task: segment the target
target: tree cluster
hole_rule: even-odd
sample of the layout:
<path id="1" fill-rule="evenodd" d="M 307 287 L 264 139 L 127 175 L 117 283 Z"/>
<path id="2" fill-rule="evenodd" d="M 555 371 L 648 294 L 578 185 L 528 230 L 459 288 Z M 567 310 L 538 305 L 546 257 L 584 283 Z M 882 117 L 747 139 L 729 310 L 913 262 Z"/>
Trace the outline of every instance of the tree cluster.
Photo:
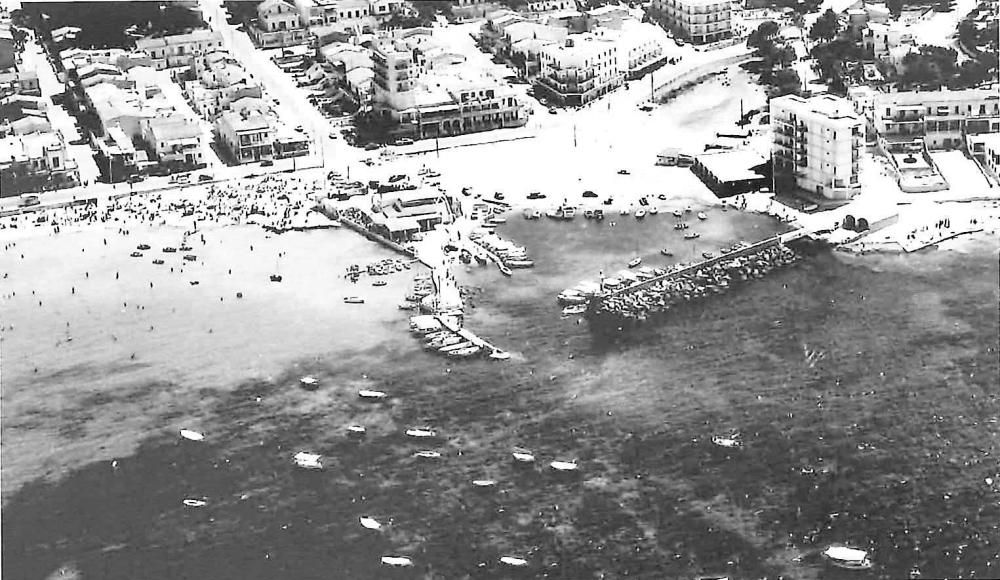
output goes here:
<path id="1" fill-rule="evenodd" d="M 841 37 L 815 45 L 811 51 L 811 55 L 816 61 L 816 67 L 821 79 L 828 83 L 831 92 L 842 94 L 846 92 L 846 84 L 844 79 L 849 76 L 849 66 L 861 62 L 865 56 L 862 47 L 849 39 Z"/>
<path id="2" fill-rule="evenodd" d="M 926 45 L 920 47 L 918 52 L 907 55 L 903 60 L 904 72 L 900 80 L 904 86 L 936 88 L 945 87 L 956 89 L 973 87 L 991 79 L 990 65 L 980 60 L 968 60 L 959 65 L 957 61 L 957 54 L 955 49 Z"/>
<path id="3" fill-rule="evenodd" d="M 796 60 L 794 50 L 782 43 L 778 44 L 775 40 L 779 31 L 779 25 L 772 21 L 765 21 L 749 34 L 747 42 L 748 46 L 755 49 L 755 55 L 761 59 L 754 67 L 760 75 L 760 82 L 769 85 L 772 96 L 778 96 L 795 92 L 800 88 L 800 81 L 798 73 L 789 66 Z"/>

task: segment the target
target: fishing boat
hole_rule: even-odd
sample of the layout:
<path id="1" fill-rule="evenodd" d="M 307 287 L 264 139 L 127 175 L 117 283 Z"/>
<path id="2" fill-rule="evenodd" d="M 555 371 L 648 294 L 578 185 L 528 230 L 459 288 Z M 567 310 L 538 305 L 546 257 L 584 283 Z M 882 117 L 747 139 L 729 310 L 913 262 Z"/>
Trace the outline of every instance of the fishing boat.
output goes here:
<path id="1" fill-rule="evenodd" d="M 281 282 L 283 278 L 282 277 L 281 275 L 277 274 L 273 274 L 271 275 L 270 276 L 270 281 L 275 282 Z"/>
<path id="2" fill-rule="evenodd" d="M 413 563 L 411 559 L 407 557 L 395 556 L 381 556 L 381 564 L 392 567 L 412 567 Z"/>
<path id="3" fill-rule="evenodd" d="M 641 257 L 637 257 L 635 258 L 634 258 L 628 262 L 628 267 L 631 268 L 637 267 L 641 262 L 642 261 Z"/>
<path id="4" fill-rule="evenodd" d="M 199 432 L 187 429 L 180 429 L 180 436 L 186 440 L 195 441 L 201 441 L 204 439 L 204 435 Z"/>
<path id="5" fill-rule="evenodd" d="M 700 234 L 696 232 L 688 232 L 684 234 L 684 239 L 695 239 L 700 237 Z"/>
<path id="6" fill-rule="evenodd" d="M 315 390 L 319 385 L 319 380 L 312 376 L 307 376 L 300 378 L 300 385 L 304 388 L 308 390 Z"/>
<path id="7" fill-rule="evenodd" d="M 323 468 L 320 455 L 306 452 L 299 452 L 294 457 L 294 463 L 300 468 L 310 470 L 322 470 Z"/>
<path id="8" fill-rule="evenodd" d="M 522 558 L 511 556 L 504 556 L 499 558 L 499 560 L 502 564 L 513 567 L 522 567 L 527 566 L 528 562 Z"/>
<path id="9" fill-rule="evenodd" d="M 183 500 L 183 505 L 190 507 L 203 507 L 208 504 L 205 500 L 192 498 L 190 498 Z"/>
<path id="10" fill-rule="evenodd" d="M 669 257 L 673 256 L 673 252 L 666 248 L 662 248 L 664 249 L 661 249 L 661 255 Z"/>
<path id="11" fill-rule="evenodd" d="M 652 215 L 657 215 L 659 212 L 659 208 L 656 206 L 651 206 L 649 210 L 649 214 Z"/>
<path id="12" fill-rule="evenodd" d="M 512 456 L 515 462 L 527 464 L 535 462 L 535 456 L 528 451 L 520 448 L 517 448 L 512 451 Z"/>
<path id="13" fill-rule="evenodd" d="M 504 264 L 502 263 L 498 263 L 498 268 L 502 274 L 509 277 L 512 276 L 512 270 Z"/>
<path id="14" fill-rule="evenodd" d="M 425 428 L 412 428 L 405 431 L 405 434 L 410 437 L 419 438 L 429 438 L 437 436 L 433 430 Z"/>
<path id="15" fill-rule="evenodd" d="M 533 261 L 528 259 L 522 260 L 510 260 L 506 261 L 506 265 L 511 268 L 531 268 L 535 265 Z"/>
<path id="16" fill-rule="evenodd" d="M 567 305 L 584 304 L 588 301 L 587 297 L 577 290 L 567 289 L 560 293 L 557 297 L 558 303 Z"/>
<path id="17" fill-rule="evenodd" d="M 162 265 L 165 263 L 164 260 L 157 258 L 158 259 L 155 259 L 151 262 L 155 265 Z"/>
<path id="18" fill-rule="evenodd" d="M 144 250 L 142 251 L 148 250 L 152 247 L 148 244 L 142 243 L 144 244 L 139 244 L 137 247 L 138 250 Z"/>
<path id="19" fill-rule="evenodd" d="M 343 299 L 345 303 L 352 304 L 363 304 L 366 302 L 363 298 L 355 296 L 348 296 Z"/>
<path id="20" fill-rule="evenodd" d="M 495 350 L 489 355 L 491 359 L 496 360 L 507 360 L 511 357 L 510 353 L 503 351 L 499 350 Z"/>
<path id="21" fill-rule="evenodd" d="M 351 425 L 347 427 L 347 432 L 349 436 L 359 437 L 363 437 L 366 433 L 366 427 L 359 425 Z"/>
<path id="22" fill-rule="evenodd" d="M 872 568 L 872 563 L 866 551 L 844 546 L 829 546 L 822 554 L 825 559 L 832 565 L 841 568 L 855 570 L 864 570 Z"/>
<path id="23" fill-rule="evenodd" d="M 436 459 L 441 457 L 441 454 L 439 452 L 426 450 L 422 451 L 415 452 L 413 456 L 417 458 L 426 459 Z"/>
<path id="24" fill-rule="evenodd" d="M 495 480 L 489 479 L 478 479 L 472 481 L 472 485 L 479 488 L 487 488 L 494 487 L 498 484 Z"/>
<path id="25" fill-rule="evenodd" d="M 387 282 L 384 280 L 376 280 L 372 282 L 372 286 L 378 287 L 382 287 L 387 285 Z"/>
<path id="26" fill-rule="evenodd" d="M 586 305 L 581 304 L 579 305 L 574 305 L 566 306 L 562 311 L 562 315 L 566 316 L 577 315 L 585 313 L 587 309 Z"/>
<path id="27" fill-rule="evenodd" d="M 703 252 L 702 254 L 705 259 L 710 259 L 714 258 L 715 255 L 711 252 Z"/>
<path id="28" fill-rule="evenodd" d="M 705 220 L 707 219 L 707 215 L 703 212 L 699 212 L 696 217 L 700 220 Z"/>
<path id="29" fill-rule="evenodd" d="M 550 466 L 553 470 L 563 472 L 569 472 L 578 470 L 578 465 L 575 460 L 570 462 L 562 461 L 554 461 L 550 462 Z"/>
<path id="30" fill-rule="evenodd" d="M 455 351 L 473 346 L 472 342 L 465 340 L 450 345 L 444 346 L 438 349 L 439 352 L 446 354 L 450 352 Z"/>
<path id="31" fill-rule="evenodd" d="M 683 215 L 682 211 L 678 209 L 679 210 L 675 210 L 672 212 L 674 216 L 678 218 L 682 218 L 684 216 Z"/>
<path id="32" fill-rule="evenodd" d="M 456 335 L 450 334 L 447 336 L 428 341 L 425 346 L 427 350 L 436 350 L 463 342 L 465 339 Z"/>
<path id="33" fill-rule="evenodd" d="M 473 356 L 477 354 L 481 351 L 481 347 L 474 345 L 465 348 L 454 351 L 449 352 L 448 356 L 455 358 L 464 358 Z"/>
<path id="34" fill-rule="evenodd" d="M 635 215 L 636 219 L 642 219 L 646 216 L 647 212 L 644 208 L 638 208 L 640 209 L 636 210 Z"/>
<path id="35" fill-rule="evenodd" d="M 359 397 L 363 399 L 374 400 L 382 400 L 387 398 L 387 393 L 380 391 L 363 389 L 358 391 Z"/>
<path id="36" fill-rule="evenodd" d="M 367 516 L 363 516 L 359 518 L 360 523 L 364 528 L 372 530 L 379 530 L 382 528 L 382 524 L 373 518 Z"/>
<path id="37" fill-rule="evenodd" d="M 713 444 L 721 447 L 730 448 L 737 448 L 743 445 L 735 435 L 730 437 L 718 436 L 713 436 L 712 439 Z"/>

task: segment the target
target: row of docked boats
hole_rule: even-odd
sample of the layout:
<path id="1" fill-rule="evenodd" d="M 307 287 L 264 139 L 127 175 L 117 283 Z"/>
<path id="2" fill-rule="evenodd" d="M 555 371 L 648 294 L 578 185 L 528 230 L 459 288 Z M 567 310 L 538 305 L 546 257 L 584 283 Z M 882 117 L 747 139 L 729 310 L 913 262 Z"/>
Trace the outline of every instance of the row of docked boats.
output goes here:
<path id="1" fill-rule="evenodd" d="M 410 323 L 410 332 L 422 338 L 425 350 L 437 352 L 452 358 L 467 358 L 487 354 L 492 360 L 505 360 L 511 358 L 509 353 L 493 348 L 487 343 L 460 328 L 457 320 L 451 320 L 446 323 L 443 317 L 428 315 L 411 316 Z"/>
<path id="2" fill-rule="evenodd" d="M 416 276 L 404 298 L 404 301 L 398 305 L 401 310 L 418 310 L 423 300 L 434 292 L 434 287 L 430 274 L 423 273 Z"/>
<path id="3" fill-rule="evenodd" d="M 498 266 L 504 266 L 508 269 L 525 268 L 530 268 L 534 266 L 534 262 L 529 258 L 526 248 L 504 239 L 491 232 L 481 233 L 477 232 L 470 235 L 472 241 L 488 252 L 498 262 Z"/>

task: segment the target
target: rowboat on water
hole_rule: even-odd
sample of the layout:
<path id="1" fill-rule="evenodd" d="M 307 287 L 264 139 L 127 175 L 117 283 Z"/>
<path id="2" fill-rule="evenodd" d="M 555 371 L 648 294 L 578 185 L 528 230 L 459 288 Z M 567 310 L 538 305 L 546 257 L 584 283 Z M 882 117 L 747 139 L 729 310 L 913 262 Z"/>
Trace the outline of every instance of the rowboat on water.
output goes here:
<path id="1" fill-rule="evenodd" d="M 499 350 L 495 350 L 490 354 L 490 358 L 494 360 L 507 360 L 511 357 L 510 353 L 503 351 Z"/>
<path id="2" fill-rule="evenodd" d="M 434 437 L 437 435 L 433 430 L 425 428 L 413 428 L 406 430 L 405 434 L 408 436 L 418 438 L 425 438 Z"/>
<path id="3" fill-rule="evenodd" d="M 359 518 L 361 525 L 367 529 L 374 530 L 378 530 L 382 528 L 382 524 L 373 518 L 367 516 L 363 516 Z"/>
<path id="4" fill-rule="evenodd" d="M 577 471 L 578 465 L 575 460 L 570 462 L 562 461 L 554 461 L 550 462 L 550 466 L 553 470 L 563 472 Z"/>
<path id="5" fill-rule="evenodd" d="M 735 435 L 730 437 L 716 436 L 712 436 L 712 442 L 716 445 L 721 447 L 730 448 L 736 448 L 743 445 Z"/>
<path id="6" fill-rule="evenodd" d="M 414 454 L 414 457 L 418 458 L 427 459 L 436 459 L 441 457 L 441 453 L 434 451 L 419 451 Z"/>
<path id="7" fill-rule="evenodd" d="M 294 457 L 294 462 L 298 467 L 309 470 L 322 470 L 323 468 L 320 455 L 306 452 L 299 452 Z"/>
<path id="8" fill-rule="evenodd" d="M 562 314 L 568 316 L 582 314 L 586 312 L 588 306 L 580 304 L 582 305 L 573 305 L 567 306 L 562 310 Z"/>
<path id="9" fill-rule="evenodd" d="M 317 388 L 319 384 L 319 380 L 312 376 L 307 376 L 300 378 L 300 385 L 304 388 L 308 390 L 313 390 Z"/>
<path id="10" fill-rule="evenodd" d="M 841 568 L 855 570 L 863 570 L 872 568 L 872 563 L 866 551 L 859 549 L 842 546 L 829 546 L 822 554 L 825 559 L 832 565 Z"/>
<path id="11" fill-rule="evenodd" d="M 190 507 L 204 507 L 208 503 L 201 499 L 188 498 L 182 501 L 184 505 Z"/>
<path id="12" fill-rule="evenodd" d="M 498 484 L 495 480 L 489 479 L 478 479 L 472 481 L 472 485 L 479 488 L 487 488 L 494 487 Z"/>
<path id="13" fill-rule="evenodd" d="M 512 451 L 512 456 L 515 461 L 519 463 L 535 463 L 535 456 L 528 451 L 520 448 L 517 448 Z"/>
<path id="14" fill-rule="evenodd" d="M 381 391 L 362 389 L 364 390 L 359 390 L 358 394 L 360 398 L 372 400 L 381 400 L 386 398 L 387 394 Z"/>
<path id="15" fill-rule="evenodd" d="M 522 558 L 510 556 L 504 556 L 498 559 L 503 564 L 514 567 L 522 567 L 527 566 L 528 562 Z"/>
<path id="16" fill-rule="evenodd" d="M 642 261 L 641 257 L 637 257 L 635 258 L 634 258 L 628 262 L 628 266 L 629 268 L 633 268 L 639 265 Z"/>
<path id="17" fill-rule="evenodd" d="M 351 425 L 347 427 L 348 436 L 363 437 L 366 433 L 366 427 L 359 425 Z"/>
<path id="18" fill-rule="evenodd" d="M 343 299 L 345 303 L 352 304 L 364 304 L 364 299 L 360 297 L 354 296 L 348 296 Z"/>
<path id="19" fill-rule="evenodd" d="M 201 441 L 204 439 L 204 435 L 199 432 L 187 429 L 180 429 L 180 436 L 185 439 L 192 441 Z"/>
<path id="20" fill-rule="evenodd" d="M 411 559 L 407 557 L 395 556 L 381 556 L 381 564 L 392 567 L 412 567 L 413 563 Z"/>

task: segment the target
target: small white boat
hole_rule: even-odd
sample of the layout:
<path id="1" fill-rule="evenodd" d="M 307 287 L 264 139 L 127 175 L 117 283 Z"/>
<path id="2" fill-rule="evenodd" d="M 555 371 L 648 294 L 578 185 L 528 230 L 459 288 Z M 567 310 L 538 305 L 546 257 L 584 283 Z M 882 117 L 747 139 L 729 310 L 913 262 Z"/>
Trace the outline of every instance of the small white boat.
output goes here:
<path id="1" fill-rule="evenodd" d="M 496 360 L 507 360 L 511 357 L 510 353 L 505 351 L 495 350 L 489 355 L 491 359 Z"/>
<path id="2" fill-rule="evenodd" d="M 319 380 L 312 376 L 306 376 L 301 378 L 300 379 L 300 385 L 307 389 L 311 390 L 317 388 L 319 384 Z"/>
<path id="3" fill-rule="evenodd" d="M 649 214 L 652 215 L 657 215 L 659 212 L 659 208 L 656 206 L 651 206 L 649 210 Z"/>
<path id="4" fill-rule="evenodd" d="M 741 447 L 742 444 L 736 436 L 729 437 L 717 436 L 712 436 L 712 442 L 716 445 L 722 447 L 730 448 L 734 448 Z"/>
<path id="5" fill-rule="evenodd" d="M 566 472 L 575 471 L 578 469 L 578 465 L 575 460 L 571 462 L 561 461 L 554 461 L 550 462 L 550 466 L 553 470 L 557 471 Z"/>
<path id="6" fill-rule="evenodd" d="M 684 239 L 695 239 L 700 237 L 700 234 L 696 232 L 688 232 L 684 234 Z"/>
<path id="7" fill-rule="evenodd" d="M 471 357 L 479 353 L 481 349 L 481 347 L 474 345 L 465 348 L 449 352 L 448 354 L 450 357 L 459 358 Z"/>
<path id="8" fill-rule="evenodd" d="M 185 439 L 192 441 L 201 441 L 205 438 L 203 434 L 196 431 L 191 430 L 187 429 L 181 429 L 180 432 L 180 436 Z"/>
<path id="9" fill-rule="evenodd" d="M 629 209 L 627 208 L 621 208 L 620 213 L 620 215 L 625 216 L 630 214 L 631 213 Z"/>
<path id="10" fill-rule="evenodd" d="M 498 263 L 498 268 L 502 274 L 509 277 L 512 276 L 512 270 L 508 267 L 502 263 Z"/>
<path id="11" fill-rule="evenodd" d="M 696 217 L 700 220 L 705 220 L 707 219 L 707 215 L 703 212 L 699 212 Z"/>
<path id="12" fill-rule="evenodd" d="M 351 425 L 347 427 L 347 431 L 349 435 L 358 436 L 362 436 L 366 434 L 366 427 L 359 425 Z"/>
<path id="13" fill-rule="evenodd" d="M 661 255 L 669 257 L 673 256 L 673 252 L 666 248 L 662 248 L 664 249 L 661 249 Z"/>
<path id="14" fill-rule="evenodd" d="M 383 525 L 373 518 L 366 516 L 361 516 L 360 521 L 361 525 L 367 529 L 374 530 L 380 530 Z"/>
<path id="15" fill-rule="evenodd" d="M 374 390 L 369 390 L 363 389 L 358 392 L 359 397 L 365 399 L 376 400 L 380 400 L 384 399 L 388 396 L 385 392 Z"/>
<path id="16" fill-rule="evenodd" d="M 683 212 L 680 210 L 675 210 L 672 212 L 674 216 L 678 218 L 682 218 L 683 216 Z"/>
<path id="17" fill-rule="evenodd" d="M 642 260 L 641 257 L 636 257 L 628 262 L 628 266 L 629 268 L 633 268 L 641 264 Z"/>
<path id="18" fill-rule="evenodd" d="M 513 567 L 522 567 L 527 566 L 528 561 L 522 558 L 510 556 L 504 556 L 498 559 L 503 564 Z"/>
<path id="19" fill-rule="evenodd" d="M 383 556 L 381 559 L 381 564 L 392 567 L 412 567 L 413 563 L 411 559 L 407 557 L 395 556 Z"/>
<path id="20" fill-rule="evenodd" d="M 472 485 L 479 488 L 488 488 L 497 486 L 497 481 L 490 479 L 478 479 L 472 481 Z"/>
<path id="21" fill-rule="evenodd" d="M 441 453 L 434 451 L 419 451 L 414 454 L 414 457 L 418 458 L 427 459 L 436 459 L 441 457 Z"/>
<path id="22" fill-rule="evenodd" d="M 432 430 L 423 428 L 413 428 L 406 430 L 405 434 L 410 437 L 421 438 L 426 438 L 435 437 L 436 433 Z"/>
<path id="23" fill-rule="evenodd" d="M 190 507 L 203 507 L 208 504 L 206 501 L 199 499 L 190 498 L 183 500 L 183 505 Z"/>
<path id="24" fill-rule="evenodd" d="M 639 208 L 641 209 L 636 210 L 635 215 L 636 219 L 642 219 L 646 216 L 647 212 L 644 208 Z"/>
<path id="25" fill-rule="evenodd" d="M 516 449 L 512 452 L 512 456 L 515 461 L 521 463 L 535 463 L 535 456 L 531 453 L 526 450 L 520 449 Z"/>
<path id="26" fill-rule="evenodd" d="M 473 346 L 472 343 L 466 340 L 450 345 L 441 347 L 438 351 L 446 354 L 450 352 L 459 350 L 467 348 Z"/>
<path id="27" fill-rule="evenodd" d="M 306 452 L 299 452 L 294 457 L 294 461 L 297 466 L 304 469 L 313 470 L 322 470 L 323 468 L 320 455 Z"/>
<path id="28" fill-rule="evenodd" d="M 359 297 L 355 296 L 348 296 L 343 299 L 345 303 L 352 304 L 364 304 L 365 302 L 364 298 Z"/>
<path id="29" fill-rule="evenodd" d="M 870 569 L 872 564 L 866 551 L 844 546 L 830 546 L 821 554 L 833 565 L 844 569 L 861 570 Z"/>
<path id="30" fill-rule="evenodd" d="M 562 309 L 562 314 L 568 316 L 581 314 L 585 313 L 587 309 L 587 305 L 571 305 L 566 307 Z"/>

